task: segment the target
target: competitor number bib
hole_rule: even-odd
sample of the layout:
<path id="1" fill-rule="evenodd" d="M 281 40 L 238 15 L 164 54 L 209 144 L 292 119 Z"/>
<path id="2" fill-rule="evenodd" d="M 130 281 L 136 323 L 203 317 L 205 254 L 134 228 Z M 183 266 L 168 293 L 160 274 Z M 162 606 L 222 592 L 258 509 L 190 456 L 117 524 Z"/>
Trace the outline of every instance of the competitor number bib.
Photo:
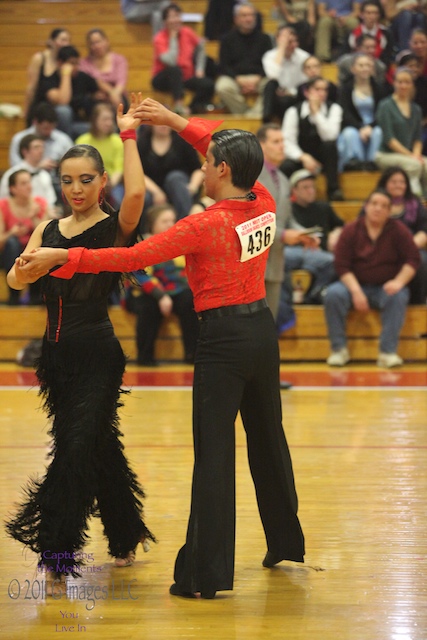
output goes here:
<path id="1" fill-rule="evenodd" d="M 240 262 L 245 262 L 260 255 L 270 247 L 274 240 L 276 225 L 276 217 L 274 213 L 270 212 L 266 212 L 259 216 L 241 224 L 235 227 L 240 242 L 241 248 Z"/>

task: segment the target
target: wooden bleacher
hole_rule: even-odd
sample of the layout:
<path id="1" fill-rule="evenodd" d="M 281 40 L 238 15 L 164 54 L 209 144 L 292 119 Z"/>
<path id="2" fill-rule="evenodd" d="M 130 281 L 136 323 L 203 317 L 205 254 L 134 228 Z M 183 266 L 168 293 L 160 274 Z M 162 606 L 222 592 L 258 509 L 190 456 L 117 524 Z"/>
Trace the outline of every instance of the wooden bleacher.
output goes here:
<path id="1" fill-rule="evenodd" d="M 110 40 L 113 50 L 126 56 L 129 62 L 129 88 L 151 96 L 151 30 L 148 24 L 135 25 L 126 23 L 121 13 L 119 0 L 0 0 L 0 101 L 23 106 L 26 82 L 26 69 L 32 54 L 43 49 L 51 29 L 65 27 L 70 30 L 73 43 L 84 56 L 86 50 L 85 37 L 88 30 L 95 27 L 104 29 Z M 296 306 L 297 325 L 280 338 L 280 353 L 283 361 L 324 360 L 330 351 L 322 307 L 303 306 Z M 7 298 L 4 272 L 0 272 L 0 361 L 14 361 L 17 353 L 31 339 L 41 337 L 44 331 L 45 310 L 37 307 L 9 307 L 4 304 Z M 351 314 L 348 322 L 349 346 L 354 360 L 375 360 L 378 348 L 379 318 L 375 311 L 365 315 Z M 398 351 L 405 360 L 421 361 L 427 359 L 427 341 L 419 337 L 427 332 L 427 315 L 424 307 L 409 307 Z M 341 175 L 341 186 L 347 201 L 333 204 L 337 213 L 347 221 L 355 218 L 365 197 L 376 183 L 379 173 L 354 173 Z M 162 360 L 180 361 L 183 354 L 177 320 L 172 318 L 165 322 L 156 346 L 156 357 Z M 131 359 L 135 359 L 135 317 L 120 308 L 111 308 L 111 316 L 115 329 L 124 349 Z M 22 118 L 0 118 L 0 173 L 8 168 L 8 150 L 11 137 L 26 126 Z M 225 120 L 221 128 L 237 127 L 256 132 L 261 122 L 228 115 L 209 115 L 208 117 Z M 271 18 L 271 0 L 255 0 L 254 4 L 263 14 L 265 31 L 275 33 L 277 25 Z M 205 13 L 208 0 L 179 0 L 183 11 Z M 334 65 L 325 65 L 322 72 L 329 80 L 336 81 L 336 69 Z M 208 54 L 217 59 L 218 42 L 208 42 L 207 47 Z M 325 180 L 319 176 L 317 183 L 319 198 L 325 198 Z M 202 24 L 194 24 L 194 28 L 202 34 Z"/>
<path id="2" fill-rule="evenodd" d="M 330 350 L 322 307 L 302 305 L 295 307 L 296 317 L 296 326 L 281 336 L 279 342 L 281 358 L 282 362 L 325 361 Z M 44 331 L 46 314 L 43 307 L 17 307 L 0 306 L 0 361 L 15 361 L 17 353 L 32 339 L 41 337 Z M 347 322 L 348 344 L 353 361 L 375 361 L 377 356 L 380 327 L 379 313 L 372 311 L 365 315 L 351 312 Z M 425 307 L 408 307 L 406 319 L 399 343 L 398 352 L 405 361 L 421 362 L 427 360 L 427 340 L 422 336 L 427 334 L 427 316 Z M 172 317 L 164 321 L 156 345 L 155 357 L 161 361 L 178 362 L 183 360 L 183 350 L 177 318 Z M 115 330 L 125 352 L 131 361 L 136 359 L 135 329 L 135 316 L 118 307 L 111 307 L 110 314 Z"/>

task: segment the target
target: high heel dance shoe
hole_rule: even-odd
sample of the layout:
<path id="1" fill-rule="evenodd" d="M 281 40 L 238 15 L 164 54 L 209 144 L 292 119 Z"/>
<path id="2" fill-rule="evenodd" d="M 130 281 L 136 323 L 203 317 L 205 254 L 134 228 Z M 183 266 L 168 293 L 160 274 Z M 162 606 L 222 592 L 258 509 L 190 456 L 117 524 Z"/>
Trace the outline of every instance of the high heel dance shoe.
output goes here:
<path id="1" fill-rule="evenodd" d="M 136 555 L 136 549 L 129 551 L 126 557 L 120 558 L 115 558 L 114 563 L 115 567 L 121 568 L 129 566 L 132 566 L 135 561 Z M 150 544 L 147 538 L 141 538 L 140 543 L 142 544 L 144 552 L 148 552 L 150 549 Z"/>

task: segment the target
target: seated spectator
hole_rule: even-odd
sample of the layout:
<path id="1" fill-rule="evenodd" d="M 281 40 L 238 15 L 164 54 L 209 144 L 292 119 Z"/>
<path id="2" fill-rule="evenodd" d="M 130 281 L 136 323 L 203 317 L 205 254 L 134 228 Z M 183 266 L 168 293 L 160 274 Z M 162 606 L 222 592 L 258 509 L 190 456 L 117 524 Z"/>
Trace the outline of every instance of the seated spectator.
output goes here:
<path id="1" fill-rule="evenodd" d="M 2 267 L 8 272 L 14 264 L 17 257 L 23 252 L 34 229 L 41 221 L 49 217 L 49 207 L 47 201 L 41 197 L 32 195 L 31 173 L 24 169 L 20 169 L 15 171 L 8 176 L 8 184 L 9 196 L 0 199 L 0 248 L 2 260 Z M 39 288 L 39 282 L 30 285 L 30 303 L 40 303 Z M 9 287 L 8 305 L 18 305 L 20 301 L 20 291 Z"/>
<path id="2" fill-rule="evenodd" d="M 234 20 L 234 10 L 236 5 L 241 4 L 247 4 L 247 0 L 208 0 L 208 7 L 205 16 L 205 29 L 204 34 L 207 40 L 220 40 L 233 28 Z M 262 14 L 258 11 L 256 11 L 256 28 L 261 32 L 263 23 Z"/>
<path id="3" fill-rule="evenodd" d="M 293 28 L 287 26 L 279 28 L 277 35 L 277 46 L 263 54 L 262 62 L 267 81 L 264 91 L 263 123 L 277 121 L 281 123 L 286 109 L 297 102 L 297 87 L 307 79 L 302 68 L 303 62 L 310 56 L 307 52 L 299 48 L 297 36 Z"/>
<path id="4" fill-rule="evenodd" d="M 277 13 L 282 22 L 286 25 L 292 27 L 295 31 L 301 48 L 309 53 L 313 53 L 314 41 L 314 30 L 316 23 L 316 9 L 315 0 L 276 0 Z"/>
<path id="5" fill-rule="evenodd" d="M 332 50 L 333 39 L 336 40 L 339 50 L 344 48 L 348 33 L 358 26 L 359 19 L 360 3 L 352 0 L 317 0 L 317 6 L 318 18 L 315 39 L 315 55 L 323 62 L 329 62 L 336 57 Z"/>
<path id="6" fill-rule="evenodd" d="M 62 157 L 74 143 L 68 135 L 56 128 L 58 119 L 54 107 L 47 103 L 41 103 L 33 110 L 33 116 L 32 125 L 28 128 L 15 134 L 12 138 L 9 150 L 9 163 L 11 167 L 17 164 L 22 160 L 19 154 L 19 145 L 24 136 L 30 134 L 34 134 L 42 139 L 44 143 L 44 151 L 43 156 L 37 168 L 44 169 L 49 172 L 56 193 L 57 203 L 61 201 L 61 188 L 57 169 L 59 162 Z"/>
<path id="7" fill-rule="evenodd" d="M 401 365 L 403 362 L 397 353 L 399 335 L 404 322 L 409 296 L 408 284 L 415 274 L 420 264 L 420 256 L 411 234 L 402 222 L 391 219 L 391 198 L 385 191 L 374 190 L 369 197 L 365 205 L 365 215 L 344 227 L 335 249 L 335 268 L 340 281 L 332 284 L 328 287 L 324 302 L 325 314 L 332 351 L 326 362 L 331 366 L 343 366 L 351 359 L 347 347 L 345 324 L 347 315 L 351 308 L 363 313 L 373 308 L 381 311 L 382 330 L 380 337 L 377 365 L 388 368 Z"/>
<path id="8" fill-rule="evenodd" d="M 54 106 L 58 117 L 58 128 L 74 139 L 89 129 L 89 120 L 92 109 L 95 102 L 98 89 L 97 81 L 87 74 L 79 70 L 79 52 L 72 46 L 61 47 L 57 54 L 58 68 L 49 78 L 45 78 L 39 86 L 39 95 L 40 101 L 46 101 Z"/>
<path id="9" fill-rule="evenodd" d="M 31 59 L 27 70 L 28 80 L 25 99 L 24 116 L 29 126 L 33 118 L 32 109 L 44 99 L 39 95 L 39 86 L 43 85 L 45 80 L 51 77 L 54 72 L 58 70 L 58 63 L 57 56 L 58 52 L 62 47 L 70 45 L 71 41 L 71 37 L 69 31 L 63 28 L 56 28 L 50 34 L 45 50 L 34 54 Z"/>
<path id="10" fill-rule="evenodd" d="M 284 287 L 287 291 L 288 300 L 292 300 L 292 283 L 291 274 L 293 270 L 302 269 L 309 271 L 312 276 L 312 283 L 303 300 L 306 304 L 321 304 L 327 287 L 331 283 L 336 280 L 333 252 L 343 227 L 344 222 L 335 212 L 329 203 L 317 200 L 315 176 L 305 169 L 301 169 L 290 176 L 292 210 L 290 218 L 286 221 L 285 240 L 287 235 L 296 232 L 301 233 L 314 227 L 321 228 L 314 235 L 317 244 L 308 249 L 300 243 L 293 246 L 286 246 L 285 253 L 285 276 Z"/>
<path id="11" fill-rule="evenodd" d="M 422 155 L 422 115 L 421 108 L 412 101 L 414 93 L 414 83 L 412 73 L 407 68 L 398 68 L 395 74 L 394 83 L 394 91 L 392 95 L 380 101 L 377 111 L 377 123 L 383 131 L 383 139 L 380 151 L 376 154 L 375 161 L 379 168 L 383 170 L 391 166 L 399 166 L 405 170 L 409 176 L 412 190 L 417 195 L 422 195 L 424 190 L 427 195 L 427 158 Z"/>
<path id="12" fill-rule="evenodd" d="M 126 89 L 128 78 L 128 63 L 126 58 L 122 55 L 110 50 L 110 43 L 106 35 L 102 29 L 96 28 L 89 31 L 86 35 L 86 40 L 88 51 L 88 55 L 80 60 L 80 71 L 84 72 L 96 80 L 98 85 L 98 90 L 96 94 L 96 100 L 103 102 L 108 102 L 116 109 L 121 102 L 127 110 L 128 102 Z"/>
<path id="13" fill-rule="evenodd" d="M 427 77 L 427 32 L 425 29 L 421 29 L 417 28 L 412 31 L 409 43 L 409 47 L 412 53 L 413 53 L 421 60 L 422 68 L 422 76 Z"/>
<path id="14" fill-rule="evenodd" d="M 427 211 L 418 197 L 412 193 L 409 178 L 405 171 L 399 167 L 390 167 L 383 172 L 376 186 L 385 190 L 391 197 L 392 204 L 391 217 L 402 221 L 409 229 L 413 235 L 413 239 L 420 252 L 421 264 L 414 277 L 409 284 L 410 294 L 410 304 L 426 304 L 427 294 Z"/>
<path id="15" fill-rule="evenodd" d="M 187 88 L 194 93 L 190 106 L 191 113 L 203 113 L 212 102 L 215 84 L 213 79 L 206 76 L 205 70 L 206 64 L 206 58 L 203 40 L 190 28 L 182 24 L 182 9 L 176 4 L 170 4 L 162 12 L 164 28 L 157 33 L 153 40 L 154 54 L 154 63 L 152 73 L 152 85 L 154 89 L 171 93 L 174 101 L 173 109 L 178 113 L 182 114 L 187 112 L 184 102 L 184 92 Z"/>
<path id="16" fill-rule="evenodd" d="M 121 11 L 126 21 L 133 23 L 151 23 L 152 33 L 155 34 L 161 29 L 162 21 L 161 12 L 170 2 L 170 0 L 121 0 Z"/>
<path id="17" fill-rule="evenodd" d="M 402 51 L 396 58 L 396 63 L 398 67 L 402 66 L 410 70 L 413 76 L 415 87 L 415 93 L 413 97 L 414 102 L 421 108 L 422 114 L 422 131 L 423 155 L 427 157 L 427 76 L 423 75 L 423 63 L 421 58 L 419 58 L 409 51 Z"/>
<path id="18" fill-rule="evenodd" d="M 44 141 L 40 136 L 33 134 L 27 134 L 21 140 L 19 144 L 19 153 L 21 157 L 21 161 L 14 165 L 3 174 L 0 183 L 0 198 L 6 198 L 10 196 L 9 183 L 9 177 L 19 169 L 24 169 L 31 174 L 32 196 L 44 198 L 50 207 L 55 210 L 55 206 L 57 198 L 50 175 L 46 170 L 39 168 L 44 152 Z"/>
<path id="19" fill-rule="evenodd" d="M 100 153 L 104 161 L 105 169 L 108 175 L 108 181 L 106 189 L 106 200 L 111 204 L 114 209 L 119 209 L 124 195 L 123 172 L 123 164 L 124 160 L 123 149 L 123 144 L 118 133 L 116 133 L 115 122 L 115 114 L 110 104 L 104 103 L 97 103 L 92 111 L 90 131 L 77 137 L 76 144 L 86 144 L 95 147 Z"/>
<path id="20" fill-rule="evenodd" d="M 372 76 L 373 70 L 372 58 L 363 54 L 357 54 L 352 67 L 353 78 L 344 83 L 340 88 L 339 103 L 343 110 L 342 130 L 338 138 L 337 144 L 339 157 L 338 168 L 339 172 L 351 170 L 364 170 L 373 171 L 378 169 L 374 161 L 382 140 L 382 131 L 375 121 L 376 110 L 379 102 L 382 97 L 382 92 Z"/>
<path id="21" fill-rule="evenodd" d="M 374 0 L 366 0 L 361 4 L 360 15 L 360 23 L 351 33 L 348 40 L 349 47 L 351 52 L 355 52 L 357 47 L 356 42 L 358 37 L 364 34 L 369 34 L 375 39 L 376 45 L 374 56 L 376 59 L 380 59 L 388 68 L 393 58 L 393 39 L 388 29 L 380 22 L 381 18 L 381 9 L 379 4 Z"/>
<path id="22" fill-rule="evenodd" d="M 352 74 L 351 69 L 356 55 L 362 53 L 371 57 L 374 65 L 374 71 L 373 76 L 378 85 L 384 86 L 386 82 L 387 67 L 382 61 L 375 57 L 376 42 L 375 38 L 368 34 L 362 34 L 356 40 L 356 49 L 354 53 L 345 54 L 337 60 L 338 74 L 338 84 L 341 85 L 349 79 L 350 79 Z"/>
<path id="23" fill-rule="evenodd" d="M 138 364 L 146 366 L 153 366 L 157 364 L 154 355 L 155 341 L 163 319 L 170 316 L 172 312 L 177 315 L 181 326 L 184 349 L 184 360 L 188 363 L 193 363 L 199 331 L 199 322 L 194 309 L 193 298 L 185 272 L 185 257 L 183 256 L 147 268 L 133 274 L 138 283 L 138 287 L 133 286 L 127 289 L 125 303 L 127 310 L 137 315 L 136 334 L 137 350 L 138 354 L 137 359 Z M 147 213 L 147 226 L 148 236 L 163 232 L 173 226 L 176 220 L 174 209 L 169 204 L 153 206 Z"/>
<path id="24" fill-rule="evenodd" d="M 204 178 L 199 157 L 196 151 L 169 127 L 161 125 L 155 125 L 151 127 L 146 126 L 139 129 L 138 136 L 138 150 L 143 162 L 146 186 L 146 198 L 144 211 L 153 204 L 164 204 L 168 202 L 172 204 L 177 214 L 178 219 L 187 216 L 194 202 L 198 200 L 199 193 Z"/>
<path id="25" fill-rule="evenodd" d="M 427 26 L 426 17 L 426 4 L 425 0 L 385 0 L 384 5 L 386 17 L 391 24 L 391 28 L 397 51 L 400 51 L 408 48 L 412 33 L 414 29 L 418 29 L 425 30 Z"/>
<path id="26" fill-rule="evenodd" d="M 219 66 L 220 75 L 216 82 L 215 91 L 223 103 L 230 112 L 236 114 L 244 114 L 250 117 L 261 118 L 263 111 L 263 93 L 267 81 L 262 63 L 263 54 L 272 48 L 272 40 L 269 35 L 261 32 L 256 25 L 256 13 L 254 8 L 250 3 L 240 4 L 234 6 L 234 28 L 224 36 L 220 43 Z M 256 95 L 256 100 L 252 107 L 248 102 L 248 98 Z"/>
<path id="27" fill-rule="evenodd" d="M 281 166 L 281 169 L 288 177 L 302 167 L 315 175 L 322 171 L 326 174 L 328 196 L 329 200 L 343 200 L 343 196 L 339 187 L 338 176 L 338 158 L 336 142 L 341 128 L 342 114 L 342 108 L 336 103 L 327 103 L 328 84 L 323 78 L 314 78 L 307 83 L 306 98 L 303 102 L 288 109 L 285 114 L 282 129 L 285 141 L 287 158 Z"/>
<path id="28" fill-rule="evenodd" d="M 306 77 L 306 81 L 299 85 L 297 89 L 297 97 L 299 103 L 305 99 L 305 91 L 307 87 L 307 81 L 321 76 L 322 72 L 322 66 L 320 60 L 314 56 L 310 56 L 303 62 L 302 71 Z M 327 102 L 337 102 L 338 94 L 337 86 L 331 81 L 327 80 L 328 86 Z"/>

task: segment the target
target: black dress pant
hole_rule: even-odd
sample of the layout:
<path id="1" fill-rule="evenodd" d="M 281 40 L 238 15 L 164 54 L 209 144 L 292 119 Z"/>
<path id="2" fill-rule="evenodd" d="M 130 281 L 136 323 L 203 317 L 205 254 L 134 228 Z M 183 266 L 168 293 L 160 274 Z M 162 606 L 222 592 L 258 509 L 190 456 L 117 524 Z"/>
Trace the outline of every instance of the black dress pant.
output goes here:
<path id="1" fill-rule="evenodd" d="M 286 110 L 297 102 L 297 95 L 278 95 L 277 92 L 279 88 L 279 83 L 275 80 L 269 80 L 264 88 L 263 115 L 262 119 L 264 123 L 275 122 L 279 122 L 281 125 Z"/>
<path id="2" fill-rule="evenodd" d="M 135 298 L 130 297 L 127 302 L 127 309 L 137 315 L 136 334 L 138 358 L 138 364 L 149 364 L 154 363 L 154 346 L 163 318 L 158 302 L 155 298 L 149 295 L 143 294 Z M 184 358 L 186 362 L 194 362 L 197 340 L 199 332 L 199 323 L 193 305 L 193 297 L 190 289 L 184 289 L 183 291 L 173 296 L 173 312 L 178 316 L 182 333 L 184 348 Z"/>
<path id="3" fill-rule="evenodd" d="M 335 191 L 339 189 L 338 172 L 338 157 L 336 141 L 329 141 L 325 142 L 321 141 L 316 147 L 304 148 L 303 151 L 311 155 L 322 164 L 322 171 L 325 175 L 327 183 L 327 188 L 328 196 L 331 196 Z M 302 162 L 286 159 L 280 167 L 281 171 L 289 178 L 294 172 L 303 167 Z"/>
<path id="4" fill-rule="evenodd" d="M 152 87 L 157 90 L 171 93 L 175 101 L 180 100 L 184 97 L 185 88 L 195 93 L 194 94 L 190 107 L 192 113 L 203 112 L 206 105 L 212 102 L 214 92 L 215 84 L 213 79 L 206 76 L 202 78 L 194 77 L 184 81 L 181 69 L 177 66 L 169 66 L 152 78 Z"/>
<path id="5" fill-rule="evenodd" d="M 256 312 L 202 320 L 195 362 L 193 397 L 194 472 L 193 476 L 191 509 L 185 545 L 180 549 L 176 561 L 174 577 L 179 589 L 190 592 L 228 590 L 233 589 L 235 540 L 235 419 L 240 410 L 246 434 L 249 463 L 268 549 L 279 558 L 302 562 L 304 553 L 304 538 L 297 515 L 298 504 L 290 455 L 283 429 L 279 377 L 279 356 L 277 335 L 273 318 L 269 307 Z M 261 558 L 253 560 L 261 563 Z"/>

